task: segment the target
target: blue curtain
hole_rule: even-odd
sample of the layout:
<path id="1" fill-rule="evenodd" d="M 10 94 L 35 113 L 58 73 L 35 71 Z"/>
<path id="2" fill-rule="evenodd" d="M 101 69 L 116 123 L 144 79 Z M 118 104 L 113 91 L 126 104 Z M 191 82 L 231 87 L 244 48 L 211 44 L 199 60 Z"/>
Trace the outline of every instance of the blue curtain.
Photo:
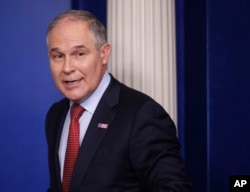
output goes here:
<path id="1" fill-rule="evenodd" d="M 106 27 L 106 22 L 107 8 L 107 4 L 106 0 L 73 0 L 71 1 L 72 9 L 79 9 L 86 10 L 92 12 Z"/>
<path id="2" fill-rule="evenodd" d="M 194 187 L 193 192 L 216 192 L 229 191 L 229 175 L 250 175 L 250 141 L 249 137 L 250 133 L 248 117 L 250 113 L 250 74 L 249 56 L 250 50 L 250 1 L 246 0 L 230 0 L 226 1 L 208 0 L 176 0 L 177 36 L 178 102 L 179 127 L 182 141 L 184 148 L 184 154 L 188 171 Z"/>

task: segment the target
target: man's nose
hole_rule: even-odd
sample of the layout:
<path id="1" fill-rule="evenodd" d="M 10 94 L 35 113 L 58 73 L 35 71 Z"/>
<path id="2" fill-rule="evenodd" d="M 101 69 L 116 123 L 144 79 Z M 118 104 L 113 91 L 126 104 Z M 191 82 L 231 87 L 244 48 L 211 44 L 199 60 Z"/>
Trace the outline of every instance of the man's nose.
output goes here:
<path id="1" fill-rule="evenodd" d="M 75 71 L 75 67 L 74 63 L 70 57 L 66 57 L 64 65 L 63 70 L 65 73 L 70 73 L 74 71 Z"/>

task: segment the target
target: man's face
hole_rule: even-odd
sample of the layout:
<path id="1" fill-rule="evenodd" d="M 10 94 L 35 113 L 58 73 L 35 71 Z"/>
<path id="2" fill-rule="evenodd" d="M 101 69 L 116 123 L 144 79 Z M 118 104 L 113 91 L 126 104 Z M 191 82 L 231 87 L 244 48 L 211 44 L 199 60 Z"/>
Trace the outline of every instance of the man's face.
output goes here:
<path id="1" fill-rule="evenodd" d="M 94 37 L 91 33 L 86 22 L 80 21 L 71 21 L 67 19 L 64 19 L 54 27 L 48 36 L 48 52 L 50 63 L 50 67 L 54 81 L 57 87 L 67 98 L 76 102 L 80 101 L 85 99 L 93 93 L 99 84 L 101 80 L 106 69 L 106 65 L 109 58 L 111 48 L 109 44 L 104 44 L 98 51 L 95 45 Z"/>

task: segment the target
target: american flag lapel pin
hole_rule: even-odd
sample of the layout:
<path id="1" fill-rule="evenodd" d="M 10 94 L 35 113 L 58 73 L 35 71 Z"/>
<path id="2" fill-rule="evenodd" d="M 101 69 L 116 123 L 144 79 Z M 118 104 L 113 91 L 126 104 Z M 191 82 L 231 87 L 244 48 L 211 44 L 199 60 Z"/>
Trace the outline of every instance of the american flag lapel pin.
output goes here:
<path id="1" fill-rule="evenodd" d="M 98 123 L 98 128 L 106 129 L 108 126 L 108 124 L 104 123 Z"/>

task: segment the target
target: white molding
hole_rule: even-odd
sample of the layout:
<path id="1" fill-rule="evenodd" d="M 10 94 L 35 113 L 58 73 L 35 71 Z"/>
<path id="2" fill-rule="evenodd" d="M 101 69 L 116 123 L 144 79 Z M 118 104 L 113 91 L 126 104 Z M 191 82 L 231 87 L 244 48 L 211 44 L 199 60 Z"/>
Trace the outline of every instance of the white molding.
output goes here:
<path id="1" fill-rule="evenodd" d="M 110 72 L 118 79 L 129 86 L 141 91 L 149 95 L 162 105 L 170 115 L 177 125 L 177 106 L 176 73 L 176 52 L 175 29 L 175 4 L 174 0 L 108 0 L 108 17 L 107 22 L 108 40 L 112 46 L 112 52 L 108 67 Z"/>

